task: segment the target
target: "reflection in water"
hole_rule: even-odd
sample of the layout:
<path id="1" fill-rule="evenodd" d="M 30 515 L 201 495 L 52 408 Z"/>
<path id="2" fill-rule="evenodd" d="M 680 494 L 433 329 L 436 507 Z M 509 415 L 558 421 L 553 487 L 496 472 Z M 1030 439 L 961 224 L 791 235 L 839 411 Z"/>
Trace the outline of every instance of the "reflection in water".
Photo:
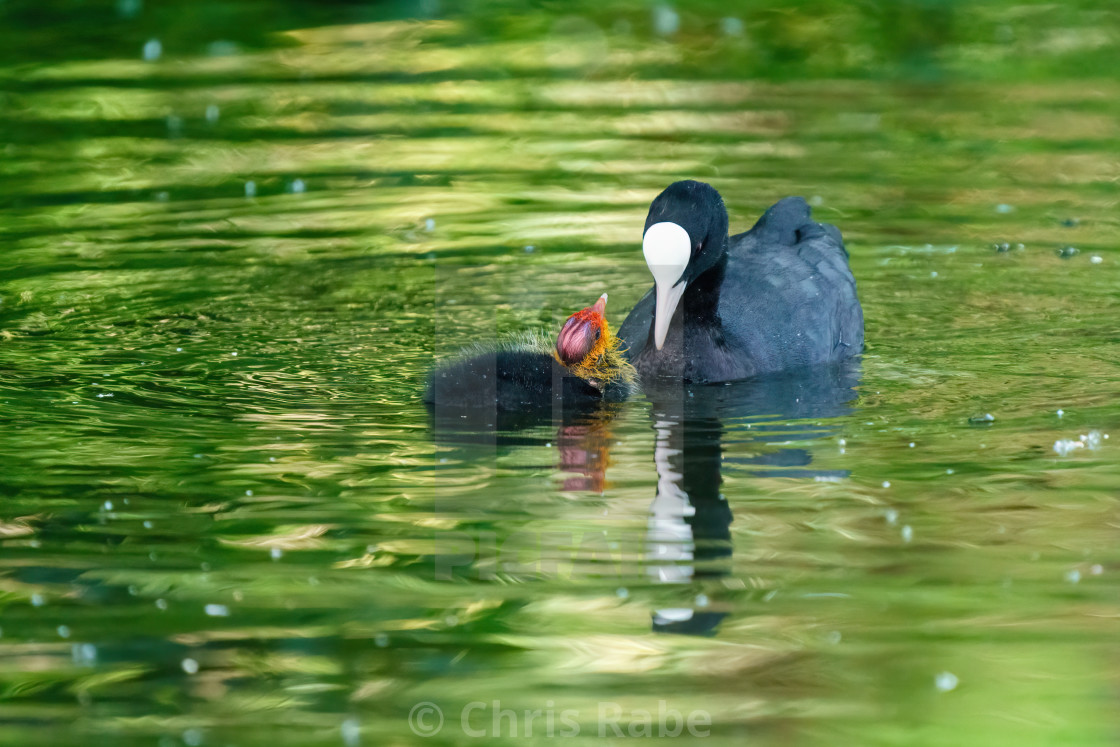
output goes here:
<path id="1" fill-rule="evenodd" d="M 822 428 L 804 425 L 782 427 L 780 435 L 775 433 L 775 421 L 832 417 L 848 413 L 860 375 L 859 361 L 849 361 L 839 367 L 825 367 L 783 376 L 719 385 L 672 385 L 647 387 L 656 435 L 654 461 L 657 472 L 657 491 L 650 510 L 646 555 L 649 576 L 659 583 L 687 583 L 696 579 L 730 574 L 732 550 L 730 528 L 733 516 L 725 495 L 721 492 L 724 440 L 752 440 L 764 444 L 823 436 Z M 653 614 L 653 630 L 675 633 L 702 634 L 712 633 L 727 613 L 684 607 L 657 609 Z M 808 470 L 812 457 L 808 450 L 784 447 L 741 462 L 791 477 L 834 477 L 836 473 Z"/>
<path id="2" fill-rule="evenodd" d="M 527 445 L 554 444 L 559 455 L 558 467 L 583 476 L 565 484 L 565 489 L 602 493 L 612 436 L 609 425 L 623 408 L 623 404 L 595 402 L 578 407 L 557 407 L 510 411 L 493 408 L 465 408 L 437 406 L 429 408 L 429 422 L 434 441 L 442 447 L 460 450 L 467 460 L 479 457 L 479 452 L 496 448 Z"/>
<path id="3" fill-rule="evenodd" d="M 740 34 L 720 31 L 727 3 L 690 4 L 677 35 L 656 36 L 645 3 L 442 3 L 447 19 L 369 23 L 417 3 L 4 3 L 4 220 L 0 222 L 0 589 L 4 744 L 316 746 L 418 742 L 406 718 L 419 699 L 441 704 L 448 722 L 433 744 L 463 742 L 456 708 L 473 699 L 517 709 L 595 709 L 596 701 L 712 712 L 712 744 L 960 743 L 1101 743 L 1117 732 L 1115 657 L 1120 476 L 1113 439 L 1060 457 L 1052 444 L 1119 423 L 1118 387 L 1115 121 L 1120 112 L 1113 2 L 800 3 L 779 14 L 742 10 Z M 777 398 L 758 385 L 691 393 L 759 402 L 689 402 L 646 419 L 641 398 L 598 422 L 548 417 L 518 434 L 431 434 L 417 398 L 433 354 L 448 345 L 560 324 L 586 289 L 608 290 L 621 313 L 650 286 L 635 232 L 659 190 L 684 177 L 710 179 L 744 219 L 781 196 L 801 194 L 848 235 L 876 355 L 865 358 L 860 416 L 837 419 L 851 445 L 842 456 L 823 438 L 791 438 L 787 421 L 813 412 L 791 387 Z M 652 584 L 643 565 L 657 423 L 664 422 L 665 461 L 694 513 L 674 521 L 691 532 L 691 583 Z M 492 578 L 432 578 L 432 527 L 469 535 L 472 562 L 500 552 Z M 649 635 L 649 609 L 724 610 L 718 639 Z M 736 542 L 732 573 L 704 585 L 699 577 L 726 569 L 727 528 Z M 851 468 L 840 484 L 787 478 Z M 937 69 L 903 68 L 915 49 Z M 159 61 L 141 58 L 148 39 L 163 44 Z M 611 444 L 603 496 L 561 489 L 600 486 Z M 931 26 L 926 13 L 955 13 L 956 23 Z M 976 429 L 967 417 L 990 411 L 996 421 Z M 690 602 L 702 585 L 713 603 Z"/>
<path id="4" fill-rule="evenodd" d="M 578 418 L 571 417 L 560 425 L 556 437 L 556 445 L 560 456 L 558 468 L 571 475 L 562 482 L 563 490 L 596 493 L 602 493 L 606 487 L 606 470 L 610 463 L 609 454 L 613 437 L 610 425 L 620 406 L 605 405 Z"/>

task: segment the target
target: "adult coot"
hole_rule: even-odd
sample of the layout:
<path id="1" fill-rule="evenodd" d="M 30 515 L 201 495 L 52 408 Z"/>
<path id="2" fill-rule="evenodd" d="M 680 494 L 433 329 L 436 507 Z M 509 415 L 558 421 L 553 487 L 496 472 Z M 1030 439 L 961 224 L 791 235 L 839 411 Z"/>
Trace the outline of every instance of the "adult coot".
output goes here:
<path id="1" fill-rule="evenodd" d="M 507 411 L 549 408 L 556 404 L 569 407 L 626 399 L 635 388 L 635 371 L 621 351 L 619 338 L 613 334 L 605 318 L 606 293 L 595 304 L 571 315 L 562 327 L 554 347 L 544 335 L 533 335 L 438 366 L 429 378 L 422 400 L 433 406 L 451 408 L 483 408 Z"/>
<path id="2" fill-rule="evenodd" d="M 628 356 L 641 377 L 668 377 L 699 382 L 728 381 L 846 359 L 861 352 L 864 340 L 863 315 L 840 232 L 833 226 L 812 221 L 807 203 L 800 197 L 785 198 L 767 210 L 750 231 L 728 238 L 728 216 L 721 195 L 710 185 L 692 180 L 671 184 L 652 203 L 645 223 L 643 251 L 656 284 L 635 306 L 618 332 L 629 348 Z"/>

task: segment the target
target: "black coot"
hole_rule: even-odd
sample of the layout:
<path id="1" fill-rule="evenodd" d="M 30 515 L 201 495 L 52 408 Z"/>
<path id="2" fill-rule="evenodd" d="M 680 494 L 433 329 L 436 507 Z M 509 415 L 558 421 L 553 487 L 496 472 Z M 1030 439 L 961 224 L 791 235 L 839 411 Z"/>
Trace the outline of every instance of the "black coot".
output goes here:
<path id="1" fill-rule="evenodd" d="M 431 406 L 446 408 L 478 408 L 501 411 L 526 411 L 551 408 L 555 405 L 578 407 L 605 401 L 623 401 L 635 388 L 635 372 L 622 353 L 619 339 L 612 332 L 604 317 L 607 294 L 603 295 L 595 304 L 571 315 L 560 331 L 555 346 L 543 335 L 533 336 L 438 366 L 429 378 L 422 400 Z"/>
<path id="2" fill-rule="evenodd" d="M 785 198 L 767 210 L 750 231 L 728 238 L 728 216 L 721 195 L 710 185 L 690 180 L 671 184 L 653 201 L 645 224 L 643 250 L 656 284 L 635 306 L 618 332 L 629 348 L 628 356 L 642 378 L 665 377 L 700 382 L 728 381 L 846 359 L 862 352 L 864 338 L 863 315 L 840 232 L 833 226 L 812 221 L 808 204 L 800 197 Z"/>

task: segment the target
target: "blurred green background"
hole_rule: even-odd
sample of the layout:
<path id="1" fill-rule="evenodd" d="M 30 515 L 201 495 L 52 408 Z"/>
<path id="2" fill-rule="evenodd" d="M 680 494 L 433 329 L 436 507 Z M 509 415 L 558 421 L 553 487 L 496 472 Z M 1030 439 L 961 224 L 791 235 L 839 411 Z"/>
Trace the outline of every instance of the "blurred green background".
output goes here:
<path id="1" fill-rule="evenodd" d="M 1109 432 L 1120 419 L 1117 216 L 1120 9 L 1112 2 L 571 2 L 6 2 L 0 5 L 0 741 L 6 744 L 255 745 L 459 744 L 472 738 L 457 718 L 472 701 L 523 711 L 576 709 L 584 741 L 598 744 L 597 708 L 705 710 L 716 744 L 1108 744 L 1116 741 L 1119 470 Z M 549 330 L 608 290 L 615 325 L 651 282 L 638 247 L 649 200 L 681 177 L 711 181 L 742 231 L 779 197 L 798 193 L 845 233 L 867 320 L 868 348 L 852 389 L 689 391 L 671 408 L 645 397 L 587 420 L 542 423 L 515 433 L 441 431 L 418 401 L 434 356 L 530 329 Z M 651 515 L 666 446 L 682 446 L 669 465 L 693 483 L 695 561 L 680 578 L 650 560 L 659 542 Z M 700 636 L 655 631 L 657 611 L 690 609 L 709 624 Z M 408 722 L 422 700 L 444 709 L 444 729 L 423 739 Z M 462 545 L 452 574 L 440 574 L 449 538 Z M 486 742 L 551 742 L 506 730 Z"/>

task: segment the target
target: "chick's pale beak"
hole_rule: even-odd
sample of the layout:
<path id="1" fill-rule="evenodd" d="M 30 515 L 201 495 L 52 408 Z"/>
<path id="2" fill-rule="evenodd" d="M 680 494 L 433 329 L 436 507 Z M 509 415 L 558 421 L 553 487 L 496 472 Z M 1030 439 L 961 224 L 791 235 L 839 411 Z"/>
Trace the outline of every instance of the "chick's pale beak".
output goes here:
<path id="1" fill-rule="evenodd" d="M 604 316 L 605 313 L 605 309 L 608 298 L 608 294 L 604 293 L 590 309 L 594 312 Z"/>

